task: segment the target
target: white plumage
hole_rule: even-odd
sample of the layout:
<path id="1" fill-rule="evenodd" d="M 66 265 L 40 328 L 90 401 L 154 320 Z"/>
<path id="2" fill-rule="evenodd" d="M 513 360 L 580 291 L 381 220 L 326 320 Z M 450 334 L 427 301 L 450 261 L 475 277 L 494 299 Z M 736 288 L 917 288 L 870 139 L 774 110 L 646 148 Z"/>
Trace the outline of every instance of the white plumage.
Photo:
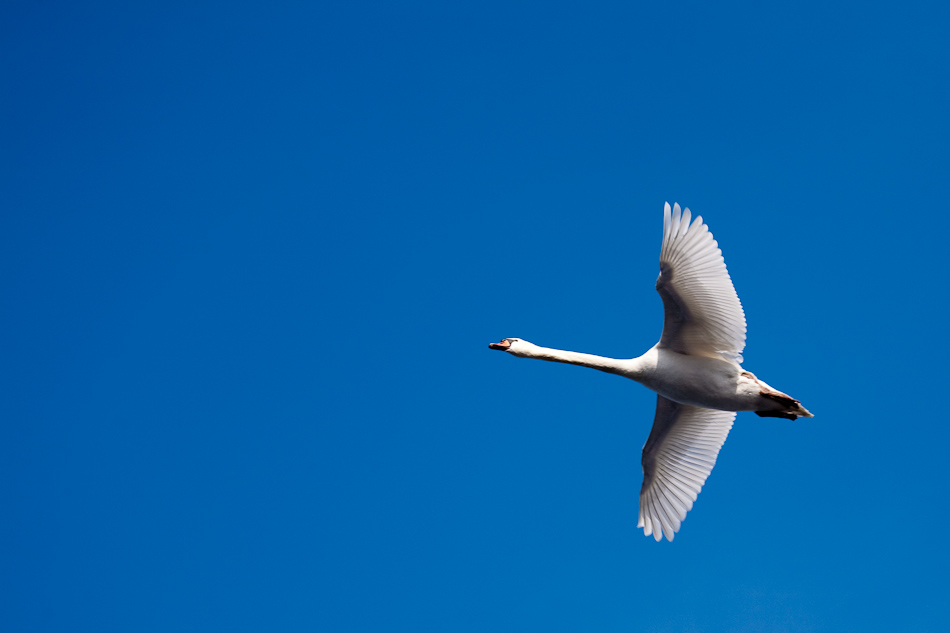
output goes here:
<path id="1" fill-rule="evenodd" d="M 642 460 L 644 479 L 640 497 L 639 527 L 643 527 L 646 535 L 654 534 L 659 541 L 665 533 L 671 541 L 700 492 L 716 461 L 719 452 L 733 424 L 736 413 L 678 404 L 659 395 L 653 428 L 643 449 Z"/>
<path id="2" fill-rule="evenodd" d="M 660 257 L 660 273 L 656 286 L 664 302 L 665 311 L 664 328 L 659 344 L 682 353 L 706 356 L 721 354 L 741 362 L 741 353 L 745 346 L 746 324 L 744 312 L 729 275 L 720 248 L 699 215 L 691 225 L 689 208 L 681 216 L 679 205 L 674 205 L 673 210 L 666 203 L 664 211 L 664 235 Z"/>
<path id="3" fill-rule="evenodd" d="M 659 276 L 655 286 L 664 303 L 664 328 L 659 342 L 638 359 L 616 359 L 540 347 L 518 338 L 508 338 L 489 346 L 522 357 L 580 365 L 630 378 L 657 392 L 657 406 L 653 427 L 642 452 L 643 478 L 638 526 L 658 541 L 665 537 L 672 541 L 710 473 L 738 411 L 753 411 L 764 417 L 813 417 L 800 402 L 774 389 L 740 366 L 746 337 L 746 318 L 717 244 L 700 216 L 691 221 L 691 211 L 665 205 Z"/>

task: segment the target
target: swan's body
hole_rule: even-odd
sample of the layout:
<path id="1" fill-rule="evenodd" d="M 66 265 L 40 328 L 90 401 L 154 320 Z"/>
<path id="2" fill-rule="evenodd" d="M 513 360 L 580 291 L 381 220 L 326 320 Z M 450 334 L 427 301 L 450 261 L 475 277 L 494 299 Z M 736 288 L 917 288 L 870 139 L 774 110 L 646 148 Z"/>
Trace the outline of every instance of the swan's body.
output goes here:
<path id="1" fill-rule="evenodd" d="M 653 428 L 642 452 L 644 479 L 640 497 L 640 527 L 644 527 L 646 535 L 672 540 L 710 472 L 738 411 L 753 411 L 764 417 L 813 417 L 798 401 L 774 389 L 741 368 L 746 329 L 744 314 L 718 247 L 700 216 L 690 224 L 690 211 L 665 205 L 664 234 L 660 260 L 661 272 L 656 285 L 665 305 L 664 331 L 658 344 L 636 359 L 616 359 L 540 347 L 520 339 L 510 338 L 489 346 L 517 356 L 585 366 L 630 378 L 658 393 L 657 408 Z"/>

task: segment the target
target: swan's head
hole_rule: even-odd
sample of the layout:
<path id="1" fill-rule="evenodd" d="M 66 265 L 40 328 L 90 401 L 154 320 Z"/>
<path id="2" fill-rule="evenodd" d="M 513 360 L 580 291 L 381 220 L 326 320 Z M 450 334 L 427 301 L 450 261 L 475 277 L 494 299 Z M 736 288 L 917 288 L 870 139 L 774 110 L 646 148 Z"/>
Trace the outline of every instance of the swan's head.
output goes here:
<path id="1" fill-rule="evenodd" d="M 532 350 L 535 346 L 528 342 L 518 338 L 506 338 L 498 343 L 492 343 L 488 345 L 490 349 L 505 351 L 517 356 L 525 357 L 530 356 Z"/>

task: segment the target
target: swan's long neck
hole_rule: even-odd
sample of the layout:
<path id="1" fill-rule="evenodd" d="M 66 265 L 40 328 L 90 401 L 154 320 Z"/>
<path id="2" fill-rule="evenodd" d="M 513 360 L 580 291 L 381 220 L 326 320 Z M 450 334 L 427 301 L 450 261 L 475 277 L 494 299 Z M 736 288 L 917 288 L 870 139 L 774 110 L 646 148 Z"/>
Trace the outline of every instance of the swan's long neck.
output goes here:
<path id="1" fill-rule="evenodd" d="M 528 351 L 515 354 L 522 357 L 583 366 L 609 373 L 621 375 L 635 379 L 636 366 L 633 360 L 626 360 L 616 359 L 583 353 L 541 347 L 532 344 Z"/>

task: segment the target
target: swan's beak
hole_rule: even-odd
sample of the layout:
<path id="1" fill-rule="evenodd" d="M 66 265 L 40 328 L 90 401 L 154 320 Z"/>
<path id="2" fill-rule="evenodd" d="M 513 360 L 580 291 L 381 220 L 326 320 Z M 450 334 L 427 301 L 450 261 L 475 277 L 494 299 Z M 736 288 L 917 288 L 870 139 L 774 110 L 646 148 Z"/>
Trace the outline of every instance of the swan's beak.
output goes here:
<path id="1" fill-rule="evenodd" d="M 507 351 L 510 346 L 510 342 L 506 339 L 498 343 L 493 343 L 489 344 L 489 348 L 496 350 Z"/>

